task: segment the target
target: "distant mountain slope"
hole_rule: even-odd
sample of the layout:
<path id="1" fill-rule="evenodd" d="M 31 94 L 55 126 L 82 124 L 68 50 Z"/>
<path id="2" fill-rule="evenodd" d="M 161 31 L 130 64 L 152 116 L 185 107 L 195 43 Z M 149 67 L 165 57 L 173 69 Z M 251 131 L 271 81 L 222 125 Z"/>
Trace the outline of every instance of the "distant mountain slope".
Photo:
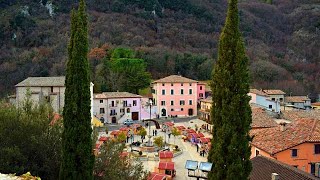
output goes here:
<path id="1" fill-rule="evenodd" d="M 212 62 L 216 58 L 219 33 L 223 25 L 227 7 L 226 0 L 91 0 L 88 1 L 90 28 L 90 48 L 99 47 L 106 43 L 112 46 L 127 46 L 143 52 L 142 57 L 147 60 L 148 68 L 155 79 L 169 74 L 178 73 L 188 77 L 202 80 L 210 78 Z M 320 91 L 320 55 L 319 51 L 320 33 L 320 4 L 318 0 L 275 0 L 266 2 L 242 0 L 239 4 L 241 21 L 241 27 L 251 64 L 250 68 L 253 78 L 252 85 L 258 88 L 281 88 L 294 94 L 314 94 Z M 0 95 L 4 96 L 13 92 L 15 84 L 29 76 L 44 76 L 64 74 L 64 68 L 67 54 L 66 49 L 69 35 L 69 10 L 76 5 L 77 0 L 44 0 L 40 1 L 24 0 L 1 0 L 0 6 Z"/>

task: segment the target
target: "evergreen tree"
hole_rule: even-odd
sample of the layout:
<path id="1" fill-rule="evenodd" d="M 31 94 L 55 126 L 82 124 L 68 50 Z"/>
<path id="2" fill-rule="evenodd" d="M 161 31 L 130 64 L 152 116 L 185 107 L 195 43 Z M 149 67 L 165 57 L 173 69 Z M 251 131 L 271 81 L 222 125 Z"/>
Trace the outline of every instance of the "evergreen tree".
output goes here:
<path id="1" fill-rule="evenodd" d="M 72 11 L 71 18 L 71 36 L 68 48 L 68 52 L 69 58 L 67 63 L 66 76 L 65 104 L 63 112 L 64 126 L 63 138 L 62 161 L 60 172 L 60 179 L 75 179 L 79 180 L 84 179 L 86 180 L 93 179 L 93 168 L 94 158 L 92 148 L 92 140 L 91 136 L 92 132 L 91 125 L 90 102 L 90 84 L 89 65 L 87 57 L 88 51 L 88 31 L 87 16 L 85 10 L 85 4 L 84 0 L 80 0 L 78 11 Z"/>
<path id="2" fill-rule="evenodd" d="M 217 179 L 221 180 L 230 179 L 248 179 L 251 170 L 250 153 L 251 153 L 249 143 L 251 139 L 249 135 L 250 124 L 252 120 L 251 115 L 251 110 L 249 104 L 250 97 L 246 94 L 249 92 L 249 83 L 248 60 L 245 54 L 244 44 L 239 29 L 239 18 L 238 13 L 237 0 L 229 0 L 226 22 L 221 34 L 219 42 L 218 59 L 214 67 L 211 85 L 213 105 L 211 115 L 214 127 L 213 132 L 212 146 L 208 157 L 208 161 L 213 163 L 213 168 L 209 175 L 209 179 Z"/>

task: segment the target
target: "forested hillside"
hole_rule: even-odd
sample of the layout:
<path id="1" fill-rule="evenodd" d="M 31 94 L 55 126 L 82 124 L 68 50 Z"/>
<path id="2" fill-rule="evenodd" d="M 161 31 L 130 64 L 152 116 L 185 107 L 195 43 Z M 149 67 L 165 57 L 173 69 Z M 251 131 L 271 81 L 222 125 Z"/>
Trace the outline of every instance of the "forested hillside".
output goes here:
<path id="1" fill-rule="evenodd" d="M 147 64 L 147 69 L 154 79 L 177 73 L 187 77 L 199 80 L 205 80 L 211 78 L 211 70 L 217 55 L 217 44 L 220 30 L 223 25 L 226 13 L 227 0 L 87 0 L 89 12 L 89 40 L 90 50 L 89 58 L 91 62 L 93 80 L 99 88 L 99 75 L 104 62 L 108 60 L 108 51 L 117 47 L 127 47 L 136 51 L 135 57 L 144 59 Z M 319 0 L 242 0 L 239 5 L 241 22 L 240 27 L 245 39 L 244 39 L 250 61 L 250 68 L 252 76 L 252 86 L 258 88 L 282 88 L 288 93 L 303 95 L 312 95 L 320 92 L 320 4 Z M 64 75 L 70 22 L 69 14 L 72 7 L 76 7 L 77 0 L 43 0 L 39 1 L 27 0 L 1 0 L 0 8 L 0 96 L 5 96 L 14 92 L 14 85 L 29 76 L 45 76 Z"/>

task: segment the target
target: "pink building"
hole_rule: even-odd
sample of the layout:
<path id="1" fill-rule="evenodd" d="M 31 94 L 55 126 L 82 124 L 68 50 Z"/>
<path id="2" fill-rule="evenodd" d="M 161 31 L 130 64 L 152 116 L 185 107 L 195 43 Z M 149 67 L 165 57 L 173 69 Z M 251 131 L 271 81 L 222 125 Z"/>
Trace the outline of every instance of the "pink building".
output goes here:
<path id="1" fill-rule="evenodd" d="M 200 99 L 205 99 L 206 98 L 205 95 L 205 89 L 206 83 L 200 82 L 198 82 L 197 87 L 197 97 L 198 103 Z"/>
<path id="2" fill-rule="evenodd" d="M 177 75 L 172 75 L 167 77 L 157 80 L 152 83 L 152 90 L 154 105 L 156 106 L 156 110 L 160 117 L 177 116 L 197 116 L 197 99 L 199 95 L 198 92 L 198 82 L 194 80 L 190 79 Z M 203 89 L 205 89 L 204 86 L 203 84 Z"/>

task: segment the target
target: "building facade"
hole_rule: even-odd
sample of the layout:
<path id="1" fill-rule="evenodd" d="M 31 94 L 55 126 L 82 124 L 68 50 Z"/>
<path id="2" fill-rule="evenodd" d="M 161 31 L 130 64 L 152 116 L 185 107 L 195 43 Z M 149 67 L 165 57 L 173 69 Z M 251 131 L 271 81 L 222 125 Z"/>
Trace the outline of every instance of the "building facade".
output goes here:
<path id="1" fill-rule="evenodd" d="M 279 161 L 297 168 L 309 173 L 315 174 L 316 165 L 320 162 L 320 124 L 318 120 L 310 119 L 299 119 L 290 124 L 281 124 L 276 127 L 260 129 L 255 129 L 250 131 L 250 134 L 254 136 L 253 140 L 251 143 L 251 158 L 260 155 L 278 160 Z"/>
<path id="2" fill-rule="evenodd" d="M 211 118 L 210 116 L 212 104 L 212 97 L 210 96 L 205 99 L 201 99 L 200 102 L 199 118 L 207 122 L 207 123 L 211 123 Z"/>
<path id="3" fill-rule="evenodd" d="M 142 96 L 126 92 L 104 92 L 99 94 L 94 94 L 93 107 L 93 114 L 103 122 L 106 123 L 122 123 L 128 119 L 137 120 L 146 119 L 150 118 L 150 111 L 153 119 L 154 117 L 154 110 L 149 107 L 147 103 L 147 99 L 143 98 Z"/>
<path id="4" fill-rule="evenodd" d="M 172 75 L 155 81 L 151 85 L 152 89 L 153 101 L 157 111 L 159 117 L 163 117 L 178 116 L 178 117 L 185 116 L 197 116 L 197 102 L 199 94 L 197 90 L 198 88 L 198 82 L 194 80 L 190 79 L 177 75 Z"/>
<path id="5" fill-rule="evenodd" d="M 267 94 L 272 101 L 279 101 L 281 103 L 285 102 L 284 101 L 284 100 L 286 93 L 281 90 L 275 89 L 268 89 L 266 90 L 262 90 L 263 92 Z"/>
<path id="6" fill-rule="evenodd" d="M 285 97 L 285 101 L 286 105 L 285 103 L 286 106 L 290 106 L 296 109 L 302 109 L 306 110 L 311 109 L 311 99 L 306 96 L 288 96 L 290 97 Z"/>
<path id="7" fill-rule="evenodd" d="M 31 100 L 34 104 L 38 104 L 42 102 L 50 102 L 53 108 L 54 112 L 61 114 L 64 106 L 65 94 L 65 76 L 59 77 L 29 77 L 16 85 L 16 94 L 10 97 L 10 102 L 14 104 L 19 108 L 23 103 L 27 97 L 28 92 Z M 91 116 L 93 112 L 92 106 L 93 104 L 93 83 L 90 83 L 91 105 Z"/>
<path id="8" fill-rule="evenodd" d="M 281 110 L 280 103 L 277 99 L 276 101 L 272 100 L 270 96 L 262 91 L 255 89 L 250 89 L 250 92 L 247 94 L 252 97 L 249 103 L 255 104 L 256 105 L 264 109 L 278 113 L 280 113 Z"/>

